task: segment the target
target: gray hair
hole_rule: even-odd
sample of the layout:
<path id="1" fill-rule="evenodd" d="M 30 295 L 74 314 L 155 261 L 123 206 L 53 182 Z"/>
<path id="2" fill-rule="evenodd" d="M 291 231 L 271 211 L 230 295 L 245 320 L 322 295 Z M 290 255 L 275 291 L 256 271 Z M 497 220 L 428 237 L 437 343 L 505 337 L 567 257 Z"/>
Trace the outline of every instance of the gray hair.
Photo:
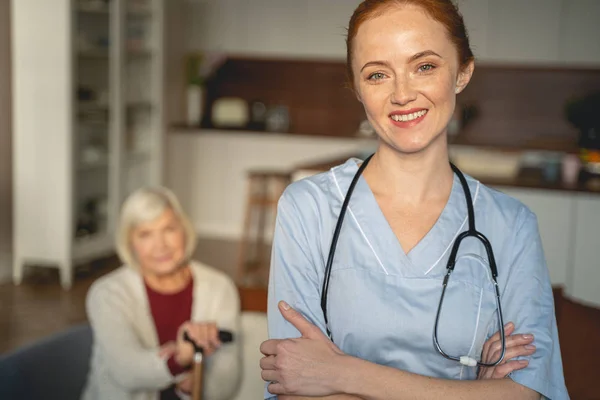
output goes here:
<path id="1" fill-rule="evenodd" d="M 136 228 L 139 224 L 152 221 L 159 217 L 167 210 L 172 210 L 182 225 L 185 233 L 185 256 L 188 261 L 191 257 L 196 245 L 196 233 L 189 219 L 183 210 L 177 198 L 173 192 L 166 188 L 162 187 L 146 187 L 137 190 L 130 194 L 123 204 L 122 207 L 116 234 L 116 246 L 117 252 L 122 262 L 137 269 L 139 266 L 131 245 L 130 237 L 132 230 Z"/>

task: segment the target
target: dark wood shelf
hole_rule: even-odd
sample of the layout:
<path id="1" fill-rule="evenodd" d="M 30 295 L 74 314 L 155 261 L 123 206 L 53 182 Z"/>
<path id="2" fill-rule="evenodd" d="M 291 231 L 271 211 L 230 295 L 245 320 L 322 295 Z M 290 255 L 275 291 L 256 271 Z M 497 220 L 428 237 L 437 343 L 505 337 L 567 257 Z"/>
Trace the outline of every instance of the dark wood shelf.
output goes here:
<path id="1" fill-rule="evenodd" d="M 346 84 L 346 70 L 343 62 L 319 60 L 271 59 L 229 57 L 206 82 L 206 98 L 204 103 L 202 128 L 212 129 L 210 119 L 212 106 L 217 99 L 229 97 L 238 98 L 251 104 L 258 101 L 264 104 L 267 108 L 282 106 L 288 108 L 289 134 L 300 134 L 310 136 L 325 136 L 330 137 L 339 136 L 350 137 L 358 130 L 361 123 L 365 118 L 363 107 Z"/>
<path id="2" fill-rule="evenodd" d="M 457 97 L 457 108 L 470 111 L 470 120 L 454 144 L 460 144 L 528 150 L 543 150 L 576 153 L 577 131 L 568 122 L 565 116 L 565 107 L 569 100 L 600 89 L 600 69 L 569 68 L 560 66 L 550 68 L 518 65 L 492 65 L 480 64 L 476 69 L 474 76 L 464 92 Z M 225 97 L 240 98 L 248 102 L 260 101 L 269 106 L 285 105 L 289 109 L 290 134 L 299 134 L 304 136 L 353 137 L 365 117 L 364 109 L 348 85 L 344 61 L 239 57 L 232 56 L 225 61 L 207 81 L 203 115 L 209 116 L 214 100 Z M 202 128 L 215 129 L 205 123 Z M 233 131 L 246 131 L 238 128 Z M 219 128 L 225 132 L 231 130 Z"/>

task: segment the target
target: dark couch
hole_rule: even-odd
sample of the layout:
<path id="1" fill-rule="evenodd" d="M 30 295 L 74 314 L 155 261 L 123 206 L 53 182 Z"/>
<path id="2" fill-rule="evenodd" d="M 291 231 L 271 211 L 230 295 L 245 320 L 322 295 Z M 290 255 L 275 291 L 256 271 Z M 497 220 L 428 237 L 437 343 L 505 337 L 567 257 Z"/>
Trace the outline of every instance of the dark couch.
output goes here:
<path id="1" fill-rule="evenodd" d="M 93 338 L 91 329 L 88 324 L 77 326 L 16 350 L 7 354 L 0 356 L 0 399 L 5 400 L 76 400 L 80 398 L 88 374 Z"/>

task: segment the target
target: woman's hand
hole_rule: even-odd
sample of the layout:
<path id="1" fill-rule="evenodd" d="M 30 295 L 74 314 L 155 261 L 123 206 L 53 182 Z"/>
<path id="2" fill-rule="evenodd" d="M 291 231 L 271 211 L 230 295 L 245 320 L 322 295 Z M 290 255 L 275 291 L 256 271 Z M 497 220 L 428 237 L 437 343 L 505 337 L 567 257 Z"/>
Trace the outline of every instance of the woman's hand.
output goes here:
<path id="1" fill-rule="evenodd" d="M 519 356 L 528 356 L 533 354 L 536 350 L 535 346 L 531 345 L 533 341 L 533 335 L 527 334 L 518 334 L 512 335 L 516 326 L 510 321 L 505 327 L 505 336 L 506 352 L 503 361 L 495 367 L 479 367 L 478 379 L 498 379 L 506 377 L 511 372 L 525 368 L 528 364 L 528 360 L 512 360 Z M 485 342 L 482 352 L 482 361 L 488 363 L 494 362 L 500 357 L 502 345 L 501 346 L 500 332 L 497 332 Z"/>
<path id="2" fill-rule="evenodd" d="M 169 359 L 170 357 L 176 353 L 177 347 L 176 342 L 172 341 L 168 341 L 170 342 L 167 342 L 161 346 L 158 353 L 159 357 L 165 360 Z"/>
<path id="3" fill-rule="evenodd" d="M 190 394 L 192 392 L 193 386 L 193 378 L 192 374 L 189 374 L 179 382 L 176 384 L 176 388 L 182 392 L 186 394 Z"/>
<path id="4" fill-rule="evenodd" d="M 212 355 L 221 344 L 218 335 L 218 330 L 215 323 L 193 323 L 188 321 L 181 325 L 178 331 L 175 356 L 175 359 L 178 364 L 182 366 L 188 366 L 193 361 L 194 349 L 190 343 L 184 340 L 184 332 L 187 332 L 190 338 L 199 346 L 203 349 L 203 355 L 207 357 Z"/>
<path id="5" fill-rule="evenodd" d="M 287 394 L 309 396 L 326 396 L 336 394 L 341 366 L 340 360 L 345 356 L 343 352 L 327 338 L 319 328 L 309 322 L 299 313 L 284 302 L 279 302 L 279 309 L 285 319 L 296 327 L 303 337 L 297 339 L 269 340 L 262 343 L 260 349 L 265 356 L 260 361 L 262 379 L 270 383 L 268 387 L 269 392 L 273 394 Z"/>

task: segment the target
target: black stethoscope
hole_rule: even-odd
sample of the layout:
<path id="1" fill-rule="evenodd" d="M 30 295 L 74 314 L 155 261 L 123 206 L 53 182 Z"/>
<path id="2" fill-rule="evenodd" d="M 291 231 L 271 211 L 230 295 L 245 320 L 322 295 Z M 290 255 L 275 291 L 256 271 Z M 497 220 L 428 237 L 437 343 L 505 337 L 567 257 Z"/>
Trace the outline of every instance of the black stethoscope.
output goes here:
<path id="1" fill-rule="evenodd" d="M 497 269 L 495 259 L 491 245 L 487 238 L 475 228 L 474 206 L 469 188 L 466 179 L 462 173 L 454 164 L 450 163 L 452 169 L 459 179 L 465 195 L 468 212 L 469 228 L 457 237 L 453 245 L 447 264 L 447 272 L 442 283 L 442 292 L 437 310 L 433 337 L 436 350 L 444 357 L 467 366 L 475 366 L 492 367 L 497 365 L 504 359 L 506 348 L 504 325 L 500 299 L 499 288 L 497 282 Z M 468 356 L 452 356 L 443 351 L 438 340 L 438 324 L 446 288 L 451 274 L 454 269 L 460 244 L 466 237 L 475 237 L 482 243 L 486 250 L 496 295 L 497 315 L 501 335 L 502 351 L 497 361 L 493 363 L 482 363 Z M 354 189 L 362 173 L 373 156 L 371 154 L 362 164 L 354 176 L 346 195 L 339 215 L 333 236 L 326 266 L 321 296 L 321 307 L 323 312 L 327 335 L 333 341 L 329 326 L 327 314 L 327 297 L 333 261 L 343 221 Z"/>

